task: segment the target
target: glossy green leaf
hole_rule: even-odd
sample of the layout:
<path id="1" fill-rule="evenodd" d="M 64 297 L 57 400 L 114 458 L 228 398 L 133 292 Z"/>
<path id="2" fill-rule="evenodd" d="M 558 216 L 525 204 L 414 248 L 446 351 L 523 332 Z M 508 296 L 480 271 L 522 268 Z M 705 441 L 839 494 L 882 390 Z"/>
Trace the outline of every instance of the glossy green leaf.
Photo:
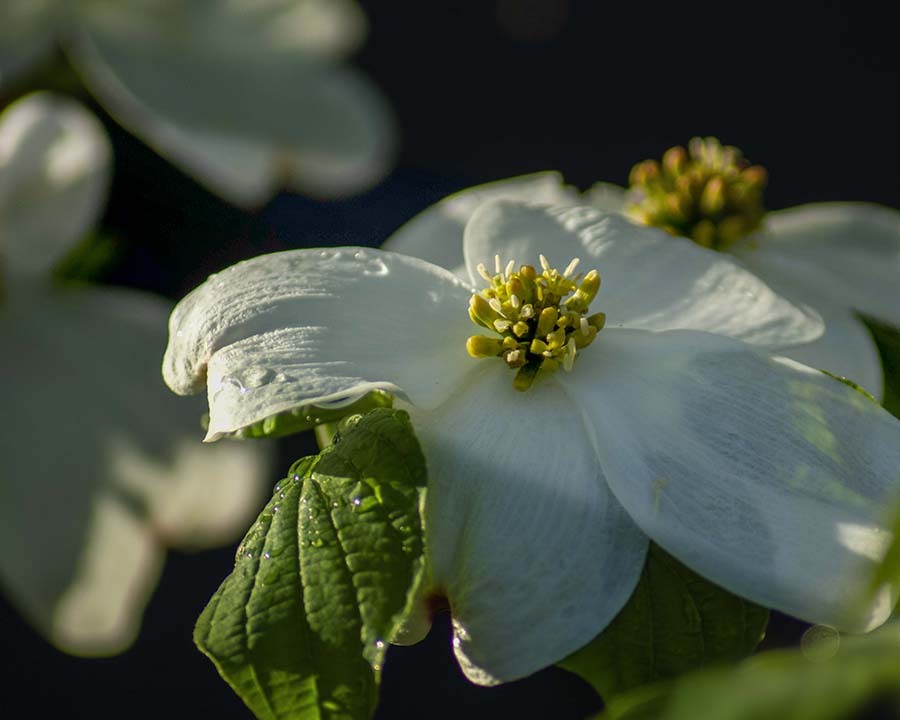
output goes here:
<path id="1" fill-rule="evenodd" d="M 885 381 L 883 406 L 896 417 L 900 417 L 900 329 L 896 328 L 867 316 L 861 316 L 861 319 L 870 331 L 877 346 L 881 357 Z"/>
<path id="2" fill-rule="evenodd" d="M 670 678 L 711 664 L 739 659 L 749 654 L 762 639 L 768 618 L 768 611 L 714 585 L 684 566 L 652 542 L 646 563 L 634 594 L 610 625 L 589 644 L 560 663 L 561 667 L 576 673 L 589 682 L 605 700 L 632 688 L 659 680 Z"/>
<path id="3" fill-rule="evenodd" d="M 368 718 L 374 709 L 385 647 L 412 598 L 422 567 L 422 532 L 419 513 L 419 490 L 425 483 L 425 462 L 405 412 L 380 408 L 348 421 L 332 446 L 318 455 L 296 463 L 239 547 L 234 571 L 222 584 L 198 620 L 194 641 L 260 720 Z"/>
<path id="4" fill-rule="evenodd" d="M 349 405 L 333 408 L 324 408 L 312 406 L 304 406 L 285 412 L 276 414 L 241 429 L 234 436 L 244 438 L 260 438 L 279 437 L 294 434 L 312 429 L 319 425 L 333 423 L 352 415 L 368 412 L 377 408 L 391 408 L 393 401 L 392 394 L 376 389 Z"/>
<path id="5" fill-rule="evenodd" d="M 894 622 L 868 635 L 841 637 L 839 644 L 829 638 L 830 652 L 819 652 L 814 645 L 798 650 L 779 650 L 759 654 L 730 669 L 716 669 L 695 673 L 675 681 L 639 689 L 614 699 L 607 707 L 606 720 L 694 720 L 699 717 L 731 720 L 836 720 L 853 717 L 862 710 L 878 705 L 885 713 L 866 717 L 900 717 L 900 623 Z"/>

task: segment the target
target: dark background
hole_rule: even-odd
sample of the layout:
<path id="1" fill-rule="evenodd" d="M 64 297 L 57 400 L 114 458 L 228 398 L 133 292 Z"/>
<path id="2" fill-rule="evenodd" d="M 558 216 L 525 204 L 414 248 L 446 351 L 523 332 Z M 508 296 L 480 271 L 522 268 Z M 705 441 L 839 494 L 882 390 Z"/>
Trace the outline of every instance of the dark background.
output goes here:
<path id="1" fill-rule="evenodd" d="M 486 181 L 543 169 L 561 170 L 568 181 L 584 188 L 599 179 L 624 184 L 631 165 L 697 135 L 716 135 L 771 171 L 767 205 L 773 209 L 819 200 L 867 200 L 900 207 L 896 99 L 900 70 L 893 19 L 859 3 L 782 4 L 768 9 L 755 3 L 713 4 L 572 2 L 547 0 L 471 0 L 463 2 L 362 2 L 370 18 L 370 37 L 356 61 L 386 93 L 396 112 L 402 144 L 395 172 L 375 189 L 351 200 L 323 204 L 285 193 L 257 213 L 242 213 L 214 198 L 105 118 L 116 147 L 116 178 L 104 225 L 122 239 L 124 249 L 109 281 L 156 291 L 177 299 L 211 273 L 239 259 L 278 249 L 343 244 L 377 245 L 407 219 L 451 191 Z M 70 659 L 45 643 L 0 599 L 3 652 L 0 657 L 0 717 L 137 718 L 252 717 L 190 641 L 193 622 L 232 564 L 233 547 L 197 555 L 170 554 L 161 583 L 149 605 L 138 642 L 125 655 L 107 660 Z M 444 617 L 426 642 L 412 648 L 392 648 L 388 656 L 378 718 L 580 718 L 601 706 L 587 685 L 555 668 L 498 689 L 475 688 L 460 677 L 450 650 L 449 625 Z M 767 645 L 794 642 L 804 627 L 785 618 L 775 618 Z M 295 438 L 282 443 L 282 466 L 314 449 L 308 438 Z"/>

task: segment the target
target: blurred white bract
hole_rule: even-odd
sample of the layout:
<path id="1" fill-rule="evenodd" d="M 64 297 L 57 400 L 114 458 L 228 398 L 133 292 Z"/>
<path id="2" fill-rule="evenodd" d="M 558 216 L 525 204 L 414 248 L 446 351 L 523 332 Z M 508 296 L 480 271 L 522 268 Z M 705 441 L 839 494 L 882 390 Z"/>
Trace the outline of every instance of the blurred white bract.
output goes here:
<path id="1" fill-rule="evenodd" d="M 317 197 L 334 197 L 352 194 L 373 185 L 389 170 L 394 152 L 393 120 L 383 97 L 366 77 L 341 61 L 358 47 L 366 32 L 365 18 L 353 0 L 260 0 L 250 3 L 231 0 L 184 2 L 177 0 L 7 0 L 0 9 L 0 89 L 59 42 L 86 85 L 114 118 L 158 152 L 228 201 L 247 207 L 260 206 L 282 187 Z"/>
<path id="2" fill-rule="evenodd" d="M 267 481 L 269 463 L 262 446 L 233 443 L 212 447 L 196 443 L 202 404 L 173 402 L 158 377 L 170 306 L 164 299 L 133 290 L 84 286 L 62 287 L 51 282 L 50 269 L 95 222 L 105 202 L 111 171 L 111 148 L 100 123 L 75 101 L 41 92 L 19 100 L 0 115 L 0 325 L 0 374 L 4 399 L 0 448 L 0 585 L 13 604 L 56 646 L 73 654 L 106 655 L 123 651 L 136 636 L 142 612 L 159 576 L 167 546 L 191 550 L 232 542 L 257 512 Z"/>

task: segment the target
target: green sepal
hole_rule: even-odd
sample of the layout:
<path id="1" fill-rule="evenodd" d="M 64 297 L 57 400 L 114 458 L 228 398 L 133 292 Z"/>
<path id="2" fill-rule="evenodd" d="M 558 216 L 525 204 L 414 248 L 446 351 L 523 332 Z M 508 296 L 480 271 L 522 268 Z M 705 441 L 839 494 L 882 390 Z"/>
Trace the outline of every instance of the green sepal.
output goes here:
<path id="1" fill-rule="evenodd" d="M 273 415 L 229 434 L 234 437 L 252 439 L 278 437 L 294 434 L 312 429 L 319 425 L 337 422 L 346 417 L 371 411 L 378 408 L 392 408 L 393 396 L 389 393 L 379 390 L 374 390 L 353 403 L 337 408 L 324 408 L 307 405 Z M 204 424 L 208 427 L 208 415 L 204 419 Z"/>
<path id="2" fill-rule="evenodd" d="M 867 316 L 861 315 L 859 317 L 869 330 L 874 340 L 880 355 L 884 376 L 884 395 L 883 406 L 894 416 L 900 418 L 900 329 L 896 328 Z"/>
<path id="3" fill-rule="evenodd" d="M 801 650 L 779 650 L 760 653 L 729 669 L 719 668 L 691 674 L 675 681 L 644 687 L 616 698 L 608 704 L 603 718 L 607 720 L 694 720 L 701 717 L 721 720 L 845 720 L 877 702 L 886 713 L 877 717 L 900 717 L 900 622 L 893 622 L 867 635 L 825 640 L 832 645 L 825 653 L 807 645 Z"/>
<path id="4" fill-rule="evenodd" d="M 370 717 L 375 707 L 380 671 L 388 644 L 409 607 L 422 574 L 423 558 L 420 493 L 426 478 L 424 458 L 405 411 L 378 409 L 345 423 L 336 443 L 318 455 L 295 462 L 288 478 L 277 484 L 272 498 L 237 550 L 234 571 L 222 584 L 198 620 L 193 639 L 259 720 L 353 719 Z"/>
<path id="5" fill-rule="evenodd" d="M 606 629 L 586 646 L 559 663 L 561 667 L 579 675 L 592 685 L 605 701 L 627 690 L 713 664 L 737 660 L 749 655 L 762 639 L 768 619 L 768 610 L 732 594 L 709 582 L 680 563 L 652 542 L 641 577 L 631 598 Z"/>

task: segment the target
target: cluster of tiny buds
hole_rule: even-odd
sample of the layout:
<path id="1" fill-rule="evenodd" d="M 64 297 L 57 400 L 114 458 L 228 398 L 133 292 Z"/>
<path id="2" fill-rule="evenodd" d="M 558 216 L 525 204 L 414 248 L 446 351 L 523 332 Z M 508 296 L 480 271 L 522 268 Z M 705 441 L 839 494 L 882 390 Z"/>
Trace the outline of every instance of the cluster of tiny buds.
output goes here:
<path id="1" fill-rule="evenodd" d="M 661 161 L 645 160 L 633 167 L 629 179 L 629 198 L 625 212 L 642 224 L 659 227 L 672 234 L 690 238 L 702 246 L 718 250 L 723 249 L 740 237 L 750 234 L 760 226 L 765 212 L 762 196 L 767 180 L 766 169 L 757 165 L 751 165 L 737 148 L 723 145 L 715 138 L 692 138 L 687 148 L 676 146 L 666 151 Z"/>
<path id="2" fill-rule="evenodd" d="M 469 312 L 472 321 L 500 336 L 474 335 L 467 340 L 467 351 L 474 358 L 501 357 L 511 369 L 518 370 L 513 382 L 516 389 L 527 390 L 532 384 L 539 370 L 554 371 L 560 367 L 570 371 L 578 351 L 591 344 L 605 322 L 605 314 L 599 313 L 587 316 L 588 307 L 600 288 L 600 275 L 595 269 L 583 275 L 573 275 L 579 263 L 579 259 L 573 259 L 562 273 L 550 266 L 546 258 L 541 254 L 541 274 L 532 265 L 521 265 L 517 271 L 514 260 L 503 267 L 499 256 L 495 256 L 495 272 L 491 275 L 482 263 L 477 270 L 488 286 L 471 297 Z"/>

